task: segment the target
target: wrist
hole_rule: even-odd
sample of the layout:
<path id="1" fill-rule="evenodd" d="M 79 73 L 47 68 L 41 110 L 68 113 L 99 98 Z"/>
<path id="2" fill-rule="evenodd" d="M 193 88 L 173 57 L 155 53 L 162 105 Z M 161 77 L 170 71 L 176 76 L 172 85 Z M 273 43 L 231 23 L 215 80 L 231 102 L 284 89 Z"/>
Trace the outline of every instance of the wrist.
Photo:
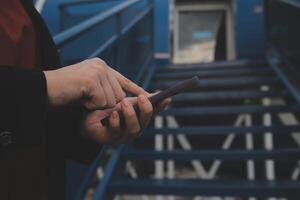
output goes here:
<path id="1" fill-rule="evenodd" d="M 47 89 L 48 101 L 50 105 L 59 105 L 59 96 L 60 96 L 58 92 L 59 92 L 57 76 L 57 74 L 56 70 L 51 70 L 53 71 L 44 71 L 45 77 L 46 77 Z"/>

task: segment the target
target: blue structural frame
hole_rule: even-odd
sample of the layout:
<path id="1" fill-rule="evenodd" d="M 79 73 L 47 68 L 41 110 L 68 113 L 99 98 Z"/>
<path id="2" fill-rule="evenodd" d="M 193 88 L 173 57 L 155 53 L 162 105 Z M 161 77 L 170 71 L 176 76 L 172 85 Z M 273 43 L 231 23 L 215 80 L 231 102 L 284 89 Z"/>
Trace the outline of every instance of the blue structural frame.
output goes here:
<path id="1" fill-rule="evenodd" d="M 264 55 L 264 51 L 266 50 L 266 42 L 264 20 L 263 0 L 253 0 L 249 1 L 241 0 L 235 0 L 236 14 L 236 26 L 237 54 L 239 59 L 262 59 Z M 93 0 L 85 1 L 63 0 L 65 1 L 57 0 L 47 0 L 42 14 L 46 21 L 52 34 L 55 35 L 60 32 L 60 22 L 59 20 L 61 4 L 69 6 L 79 6 L 83 4 L 87 5 L 90 1 L 91 6 L 97 7 L 98 11 L 104 11 L 104 12 L 121 0 Z M 153 0 L 155 9 L 155 46 L 154 51 L 158 53 L 170 53 L 169 45 L 170 47 L 169 26 L 169 0 Z"/>
<path id="2" fill-rule="evenodd" d="M 125 25 L 121 23 L 122 17 L 121 13 L 138 3 L 142 1 L 139 0 L 129 0 L 120 3 L 108 10 L 95 15 L 92 17 L 56 35 L 54 38 L 55 43 L 58 48 L 62 48 L 77 39 L 96 26 L 101 26 L 103 23 L 111 18 L 117 17 L 117 31 L 109 39 L 90 54 L 90 58 L 99 56 L 113 46 L 116 46 L 117 50 L 114 56 L 118 63 L 124 53 L 124 48 L 122 48 L 123 41 L 125 40 L 127 35 L 145 18 L 150 18 L 150 24 L 152 27 L 149 34 L 150 35 L 150 47 L 147 55 L 144 59 L 143 64 L 138 70 L 135 80 L 136 83 L 141 83 L 141 80 L 144 79 L 142 84 L 145 88 L 149 85 L 155 69 L 155 65 L 153 65 L 153 39 L 151 39 L 153 35 L 153 22 L 154 6 L 151 0 L 145 0 L 147 4 L 141 12 L 136 15 Z M 103 196 L 112 172 L 119 159 L 119 153 L 125 147 L 122 145 L 117 148 L 108 164 L 106 172 L 101 184 L 98 186 L 93 199 L 103 199 L 102 196 Z M 85 177 L 82 182 L 75 199 L 83 199 L 86 191 L 95 174 L 97 168 L 101 161 L 103 153 L 107 150 L 108 146 L 104 146 L 98 156 L 89 168 Z M 74 199 L 74 194 L 68 194 L 69 199 Z M 63 5 L 66 6 L 72 5 L 75 3 L 70 3 Z M 83 4 L 87 2 L 79 2 Z M 145 78 L 145 73 L 147 74 Z"/>
<path id="3" fill-rule="evenodd" d="M 186 94 L 174 98 L 174 104 L 183 103 L 181 107 L 173 107 L 160 113 L 159 116 L 163 118 L 170 116 L 181 118 L 212 117 L 217 118 L 225 116 L 244 114 L 256 116 L 262 116 L 266 113 L 275 117 L 280 113 L 298 113 L 300 108 L 300 92 L 282 71 L 282 63 L 277 52 L 268 54 L 264 62 L 260 61 L 256 62 L 246 60 L 205 64 L 179 65 L 172 65 L 164 68 L 156 66 L 153 61 L 154 37 L 154 1 L 146 0 L 143 8 L 126 23 L 122 23 L 122 13 L 144 0 L 130 0 L 121 2 L 112 8 L 91 17 L 66 30 L 55 37 L 56 44 L 61 49 L 81 37 L 95 27 L 103 25 L 105 21 L 114 18 L 117 27 L 115 33 L 107 40 L 91 52 L 88 57 L 104 55 L 113 48 L 112 55 L 118 65 L 122 64 L 122 56 L 128 51 L 123 46 L 131 40 L 138 40 L 138 44 L 150 43 L 150 45 L 145 45 L 146 55 L 142 55 L 142 64 L 128 66 L 126 70 L 134 75 L 135 82 L 141 85 L 146 89 L 154 90 L 158 88 L 162 89 L 172 86 L 178 81 L 196 75 L 202 78 L 197 88 Z M 275 149 L 254 149 L 250 150 L 236 149 L 226 151 L 222 150 L 166 150 L 158 151 L 146 149 L 138 149 L 131 143 L 113 148 L 106 145 L 102 150 L 89 168 L 85 177 L 76 193 L 76 200 L 84 199 L 86 193 L 91 186 L 95 189 L 93 200 L 103 200 L 118 194 L 152 194 L 196 196 L 194 195 L 211 196 L 268 197 L 300 197 L 300 185 L 299 181 L 283 180 L 227 180 L 155 179 L 140 178 L 135 180 L 127 177 L 119 170 L 123 161 L 134 160 L 160 160 L 164 161 L 173 160 L 187 161 L 194 160 L 207 160 L 246 161 L 250 160 L 259 161 L 271 160 L 278 161 L 298 161 L 300 157 L 300 149 L 294 147 Z M 240 127 L 220 125 L 210 126 L 198 124 L 194 126 L 185 126 L 177 128 L 161 128 L 153 127 L 147 128 L 144 132 L 146 138 L 158 135 L 166 136 L 182 134 L 189 136 L 209 135 L 220 136 L 230 132 L 235 135 L 243 136 L 250 133 L 256 136 L 260 136 L 270 132 L 275 136 L 285 137 L 289 138 L 291 133 L 300 131 L 300 125 L 285 125 L 281 123 L 273 125 L 258 124 Z M 257 102 L 265 98 L 272 98 L 280 97 L 289 101 L 288 105 L 253 105 L 245 103 L 250 100 Z M 245 104 L 240 105 L 202 106 L 190 106 L 194 103 L 220 101 L 226 101 L 239 100 Z M 147 29 L 148 35 L 141 31 L 134 37 L 130 37 L 130 33 L 134 32 L 143 21 L 143 28 L 147 21 L 152 28 Z M 96 177 L 96 171 L 101 164 L 105 166 L 103 177 L 93 185 Z M 113 150 L 107 161 L 103 164 L 103 160 L 111 149 Z M 270 91 L 261 91 L 262 86 L 270 87 Z M 252 1 L 257 3 L 261 1 Z"/>
<path id="4" fill-rule="evenodd" d="M 155 0 L 155 48 L 155 52 L 160 53 L 168 53 L 170 52 L 169 45 L 170 40 L 169 35 L 169 0 Z"/>
<path id="5" fill-rule="evenodd" d="M 265 29 L 265 17 L 264 4 L 264 0 L 236 0 L 236 17 L 235 15 L 236 30 L 235 28 L 236 35 L 237 51 L 238 59 L 263 59 L 267 48 L 267 45 Z"/>

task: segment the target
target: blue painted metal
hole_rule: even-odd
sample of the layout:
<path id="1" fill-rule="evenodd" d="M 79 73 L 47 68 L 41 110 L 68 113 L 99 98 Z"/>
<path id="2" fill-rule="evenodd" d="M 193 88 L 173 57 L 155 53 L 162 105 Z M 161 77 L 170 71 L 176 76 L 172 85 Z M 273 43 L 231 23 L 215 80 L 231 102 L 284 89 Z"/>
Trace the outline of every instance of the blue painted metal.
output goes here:
<path id="1" fill-rule="evenodd" d="M 80 187 L 76 195 L 76 196 L 75 200 L 80 200 L 84 199 L 85 195 L 87 191 L 86 191 L 90 184 L 93 180 L 95 176 L 96 171 L 98 168 L 101 161 L 102 157 L 107 149 L 108 149 L 108 146 L 104 146 L 93 162 L 89 167 L 89 169 L 88 169 L 84 179 L 81 183 Z"/>
<path id="2" fill-rule="evenodd" d="M 162 79 L 185 79 L 190 78 L 197 75 L 199 78 L 216 77 L 225 77 L 229 76 L 232 77 L 236 76 L 257 75 L 269 75 L 273 73 L 272 69 L 264 67 L 262 67 L 256 68 L 252 67 L 250 68 L 234 69 L 208 70 L 195 71 L 183 72 L 172 72 L 159 74 L 155 77 L 159 80 Z"/>
<path id="3" fill-rule="evenodd" d="M 274 90 L 263 92 L 258 89 L 255 92 L 253 88 L 258 88 L 263 85 L 276 86 L 282 81 L 286 87 L 291 87 L 283 79 L 282 74 L 272 67 L 278 76 L 271 76 L 272 72 L 266 62 L 253 62 L 248 60 L 231 62 L 222 62 L 210 64 L 178 65 L 164 69 L 157 69 L 153 62 L 153 45 L 146 48 L 147 55 L 142 57 L 143 65 L 124 67 L 125 72 L 134 75 L 136 83 L 142 84 L 145 89 L 150 86 L 155 89 L 168 87 L 174 85 L 175 81 L 158 81 L 151 83 L 156 72 L 161 73 L 155 79 L 181 79 L 197 73 L 206 78 L 201 80 L 198 89 L 210 89 L 215 86 L 220 90 L 213 92 L 203 92 L 184 94 L 173 99 L 175 103 L 188 101 L 193 102 L 201 101 L 211 103 L 215 98 L 231 100 L 245 100 L 245 105 L 239 106 L 221 106 L 185 107 L 174 108 L 161 112 L 159 116 L 179 116 L 183 118 L 192 117 L 200 115 L 205 116 L 213 115 L 218 118 L 224 115 L 237 115 L 248 113 L 259 117 L 263 114 L 294 113 L 299 111 L 299 100 L 297 105 L 262 106 L 258 105 L 247 105 L 247 100 L 251 98 L 257 100 L 268 97 L 287 97 L 287 92 Z M 225 182 L 218 180 L 205 183 L 199 180 L 125 180 L 115 174 L 120 159 L 145 160 L 199 160 L 227 160 L 231 161 L 252 159 L 263 161 L 267 159 L 282 160 L 300 160 L 300 150 L 292 147 L 283 149 L 268 150 L 230 150 L 226 151 L 220 150 L 165 151 L 143 150 L 136 150 L 131 147 L 126 149 L 124 145 L 120 145 L 113 152 L 106 166 L 104 175 L 96 187 L 93 199 L 97 200 L 107 199 L 107 193 L 152 194 L 209 195 L 222 195 L 255 196 L 259 197 L 270 196 L 292 196 L 300 194 L 300 184 L 295 182 L 242 181 L 229 181 Z M 128 42 L 125 36 L 136 27 L 138 23 L 153 11 L 152 1 L 146 1 L 150 4 L 133 17 L 131 22 L 121 23 L 120 13 L 141 1 L 135 0 L 122 1 L 115 7 L 99 14 L 75 26 L 55 37 L 58 47 L 63 47 L 97 26 L 112 18 L 116 17 L 117 30 L 102 44 L 90 53 L 90 58 L 99 55 L 109 49 L 117 48 L 113 58 L 119 65 L 123 64 L 121 54 L 126 53 L 122 45 Z M 247 127 L 221 126 L 201 126 L 200 124 L 194 127 L 168 128 L 159 129 L 149 128 L 145 132 L 149 137 L 158 134 L 167 135 L 171 134 L 200 135 L 219 135 L 231 132 L 238 135 L 249 133 L 259 135 L 270 131 L 276 136 L 288 136 L 292 133 L 300 130 L 300 125 L 286 126 L 282 125 L 264 126 L 259 125 Z M 102 156 L 109 147 L 105 147 L 91 166 L 77 196 L 77 200 L 84 198 L 85 193 L 89 187 L 101 162 Z M 142 33 L 140 37 L 136 38 L 135 42 L 142 44 L 153 40 Z M 229 92 L 221 91 L 227 87 L 240 88 Z M 168 5 L 166 0 L 157 0 L 156 9 L 158 4 Z M 159 48 L 163 49 L 168 41 L 167 38 Z M 246 88 L 251 86 L 251 90 L 241 91 L 241 87 Z M 298 98 L 293 89 L 289 89 L 294 96 Z M 221 76 L 233 76 L 229 78 L 216 78 Z M 249 10 L 245 8 L 247 16 Z M 238 0 L 238 5 L 242 2 Z M 164 34 L 161 38 L 166 38 Z M 237 78 L 235 76 L 245 76 Z M 250 5 L 257 5 L 257 0 L 256 3 Z"/>
<path id="4" fill-rule="evenodd" d="M 282 82 L 293 96 L 299 105 L 300 103 L 300 94 L 299 90 L 295 87 L 295 85 L 290 82 L 290 81 L 281 69 L 280 70 L 279 64 L 279 60 L 276 59 L 276 57 L 270 57 L 270 55 L 267 59 L 270 65 L 273 69 Z"/>
<path id="5" fill-rule="evenodd" d="M 236 0 L 235 27 L 236 36 L 237 50 L 238 59 L 263 59 L 265 54 L 266 46 L 265 21 L 264 17 L 264 13 L 263 0 Z"/>
<path id="6" fill-rule="evenodd" d="M 108 185 L 116 167 L 119 160 L 120 155 L 125 146 L 126 145 L 120 145 L 114 152 L 110 159 L 108 164 L 107 165 L 104 176 L 102 177 L 101 181 L 96 188 L 95 192 L 93 195 L 93 200 L 100 200 L 105 199 L 105 193 L 106 195 Z"/>
<path id="7" fill-rule="evenodd" d="M 298 181 L 246 181 L 224 180 L 210 180 L 188 179 L 174 179 L 176 180 L 164 179 L 160 180 L 150 179 L 135 180 L 129 179 L 122 179 L 120 180 L 116 180 L 112 183 L 109 191 L 113 193 L 122 194 L 147 194 L 151 195 L 155 194 L 170 195 L 193 196 L 219 196 L 226 197 L 230 196 L 243 197 L 253 197 L 253 194 L 258 197 L 290 197 L 293 199 L 298 199 L 300 195 L 300 186 Z"/>
<path id="8" fill-rule="evenodd" d="M 300 8 L 300 1 L 298 0 L 279 0 L 281 1 L 288 4 L 293 6 L 296 7 Z"/>
<path id="9" fill-rule="evenodd" d="M 201 160 L 207 161 L 208 160 L 229 160 L 233 161 L 240 160 L 264 160 L 268 159 L 277 160 L 296 160 L 300 159 L 300 149 L 288 149 L 284 149 L 274 150 L 240 150 L 193 150 L 189 151 L 179 150 L 165 151 L 143 150 L 126 150 L 122 152 L 122 158 L 129 160 L 178 160 L 182 161 Z"/>
<path id="10" fill-rule="evenodd" d="M 164 53 L 168 53 L 170 52 L 169 45 L 170 38 L 169 37 L 169 1 L 167 0 L 154 0 L 155 4 L 155 52 Z"/>
<path id="11" fill-rule="evenodd" d="M 149 137 L 157 134 L 168 135 L 175 135 L 179 134 L 190 135 L 222 135 L 230 133 L 232 134 L 243 135 L 248 133 L 255 134 L 262 134 L 267 132 L 271 132 L 274 134 L 289 134 L 291 133 L 300 131 L 300 125 L 282 126 L 284 125 L 274 125 L 269 127 L 263 126 L 240 127 L 224 126 L 202 126 L 196 127 L 190 126 L 190 127 L 168 128 L 159 129 L 151 128 L 147 128 L 144 132 L 143 138 L 144 137 Z"/>
<path id="12" fill-rule="evenodd" d="M 241 60 L 237 60 L 233 61 L 220 61 L 211 63 L 207 63 L 187 64 L 180 64 L 172 65 L 168 67 L 162 67 L 159 71 L 166 72 L 181 71 L 185 72 L 199 70 L 211 70 L 224 69 L 241 68 L 257 66 L 255 67 L 263 66 L 261 67 L 266 66 L 266 63 L 263 61 L 242 60 Z"/>
<path id="13" fill-rule="evenodd" d="M 133 5 L 139 1 L 140 0 L 128 0 L 112 8 L 89 19 L 65 31 L 59 34 L 54 37 L 54 40 L 57 46 L 60 47 L 70 42 L 81 35 L 88 31 L 95 26 L 101 23 L 107 19 L 119 13 L 123 10 Z"/>
<path id="14" fill-rule="evenodd" d="M 105 174 L 100 183 L 96 189 L 93 199 L 103 199 L 106 191 L 107 186 L 110 180 L 119 158 L 120 153 L 124 147 L 124 145 L 120 145 L 114 152 L 106 167 Z M 127 33 L 143 18 L 154 8 L 150 5 L 128 25 L 122 29 L 120 29 L 121 33 L 116 36 L 113 36 L 114 39 L 110 40 L 99 48 L 92 56 L 98 55 L 107 48 L 114 44 L 113 42 L 119 41 L 122 36 Z M 104 149 L 98 156 L 96 160 L 93 163 L 89 170 L 86 178 L 82 184 L 79 194 L 77 195 L 77 199 L 83 199 L 85 193 L 91 181 L 91 179 L 95 174 L 95 172 L 100 163 L 101 159 L 102 153 L 104 151 L 109 147 L 105 146 Z M 143 66 L 140 69 L 136 77 L 135 82 L 139 83 L 142 79 L 147 70 L 150 70 L 147 75 L 147 77 L 152 77 L 155 69 L 155 65 L 151 68 L 147 67 L 150 66 L 153 58 L 151 50 L 148 56 L 145 61 Z M 147 86 L 152 78 L 148 78 L 144 83 L 144 87 L 148 87 Z M 126 7 L 122 8 L 125 9 Z"/>
<path id="15" fill-rule="evenodd" d="M 122 152 L 126 145 L 122 144 L 114 151 L 112 156 L 107 165 L 104 176 L 103 176 L 101 181 L 96 188 L 95 192 L 93 196 L 93 200 L 96 200 L 105 199 L 105 196 L 112 177 L 115 169 L 117 165 Z M 142 87 L 146 89 L 148 87 L 151 80 L 154 74 L 154 73 L 156 66 L 152 66 L 154 67 L 148 68 L 149 71 L 146 76 L 147 77 L 145 81 L 144 82 Z M 137 83 L 141 81 L 142 79 L 142 74 L 138 75 L 135 82 Z M 142 68 L 141 72 L 142 71 L 147 68 Z"/>
<path id="16" fill-rule="evenodd" d="M 249 114 L 276 113 L 294 113 L 298 111 L 299 111 L 300 107 L 296 105 L 294 106 L 288 105 L 290 106 L 266 106 L 248 105 L 245 105 L 241 106 L 225 106 L 207 107 L 209 106 L 198 108 L 200 107 L 193 107 L 175 108 L 171 108 L 160 113 L 161 116 L 166 116 L 170 115 L 179 116 L 197 116 L 204 115 L 202 116 L 215 115 L 224 115 L 248 113 Z"/>
<path id="17" fill-rule="evenodd" d="M 190 93 L 180 94 L 172 98 L 172 102 L 189 102 L 212 101 L 236 100 L 249 99 L 257 99 L 268 98 L 281 97 L 285 97 L 289 96 L 287 91 L 282 91 L 278 90 L 274 91 L 268 91 L 264 92 L 253 90 L 232 90 L 234 91 L 230 91 L 222 92 L 224 91 L 203 92 L 196 92 Z"/>
<path id="18" fill-rule="evenodd" d="M 72 6 L 79 6 L 89 4 L 96 4 L 100 2 L 100 3 L 107 2 L 117 2 L 121 0 L 75 0 L 77 1 L 64 2 L 60 4 L 59 5 L 60 8 L 64 8 Z"/>
<path id="19" fill-rule="evenodd" d="M 114 35 L 109 39 L 101 46 L 92 53 L 89 57 L 91 58 L 99 56 L 101 54 L 110 47 L 111 47 L 117 43 L 119 41 L 127 34 L 128 34 L 131 29 L 143 18 L 151 11 L 152 7 L 151 3 L 147 8 L 137 15 L 131 23 L 122 28 L 120 28 L 120 33 L 118 33 Z"/>
<path id="20" fill-rule="evenodd" d="M 89 57 L 97 56 L 116 45 L 119 50 L 115 56 L 115 58 L 119 64 L 117 65 L 122 65 L 122 54 L 124 54 L 124 49 L 120 48 L 120 44 L 125 40 L 125 36 L 131 32 L 137 25 L 142 20 L 147 17 L 152 17 L 153 7 L 152 1 L 147 1 L 148 5 L 130 21 L 125 25 L 123 26 L 121 22 L 121 17 L 120 13 L 129 8 L 142 1 L 138 0 L 129 0 L 124 2 L 123 2 L 112 8 L 104 12 L 100 13 L 95 16 L 88 19 L 54 37 L 55 42 L 58 48 L 62 48 L 73 41 L 76 40 L 86 32 L 92 30 L 94 27 L 99 25 L 108 19 L 117 16 L 119 20 L 117 32 L 116 34 L 112 35 L 112 37 L 106 41 L 92 53 Z M 136 66 L 137 75 L 134 81 L 138 83 L 145 77 L 144 74 L 147 74 L 143 85 L 146 87 L 151 81 L 151 77 L 153 76 L 155 68 L 153 64 L 153 45 L 151 44 L 145 52 L 144 58 L 142 66 Z M 76 196 L 76 199 L 83 199 L 87 190 L 90 185 L 92 181 L 96 171 L 101 162 L 102 157 L 105 152 L 108 148 L 108 146 L 104 146 L 102 150 L 89 168 L 87 175 L 83 181 L 79 190 Z M 102 180 L 101 184 L 99 184 L 95 193 L 95 199 L 100 199 L 98 198 L 105 194 L 104 188 L 105 190 L 110 179 L 115 166 L 118 160 L 119 154 L 118 152 L 122 150 L 123 146 L 117 148 L 107 166 L 105 175 Z M 154 40 L 150 40 L 151 43 Z M 149 23 L 152 25 L 154 23 Z M 150 34 L 150 39 L 152 36 Z"/>
<path id="21" fill-rule="evenodd" d="M 245 87 L 249 86 L 270 85 L 278 84 L 280 80 L 276 77 L 244 77 L 244 78 L 216 79 L 201 79 L 200 83 L 199 84 L 195 89 L 202 89 L 206 87 L 222 87 L 220 88 L 229 87 Z M 169 87 L 170 87 L 176 83 L 176 81 L 156 81 L 152 86 L 152 88 L 159 89 L 165 89 Z"/>

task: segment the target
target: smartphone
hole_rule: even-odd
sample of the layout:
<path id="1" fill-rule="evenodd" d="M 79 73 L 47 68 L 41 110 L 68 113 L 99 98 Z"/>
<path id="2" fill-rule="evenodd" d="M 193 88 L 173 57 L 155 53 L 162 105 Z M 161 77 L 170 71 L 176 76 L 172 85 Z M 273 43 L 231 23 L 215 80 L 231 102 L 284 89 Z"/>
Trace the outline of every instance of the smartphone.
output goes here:
<path id="1" fill-rule="evenodd" d="M 198 85 L 200 80 L 199 80 L 198 76 L 195 76 L 195 77 L 188 79 L 184 81 L 180 82 L 174 86 L 173 86 L 158 93 L 150 97 L 149 100 L 152 103 L 153 107 L 157 106 L 157 104 L 158 104 L 165 99 L 171 97 L 175 95 L 186 91 L 192 89 Z M 120 120 L 120 124 L 121 128 L 125 128 L 125 121 L 123 116 L 121 112 L 119 111 Z M 109 126 L 109 117 L 107 117 L 103 119 L 102 118 L 101 123 L 105 126 Z M 138 106 L 134 104 L 134 108 L 137 113 L 138 111 Z"/>

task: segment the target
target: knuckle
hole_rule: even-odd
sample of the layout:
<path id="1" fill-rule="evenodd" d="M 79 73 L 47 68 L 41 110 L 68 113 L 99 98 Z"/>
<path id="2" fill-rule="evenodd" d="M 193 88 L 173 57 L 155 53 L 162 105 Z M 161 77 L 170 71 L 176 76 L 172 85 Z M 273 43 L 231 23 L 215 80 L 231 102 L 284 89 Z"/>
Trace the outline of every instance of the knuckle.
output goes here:
<path id="1" fill-rule="evenodd" d="M 95 83 L 94 79 L 88 78 L 86 78 L 84 82 L 84 83 L 86 87 L 87 88 L 89 88 L 86 90 L 93 90 L 95 87 Z"/>
<path id="2" fill-rule="evenodd" d="M 122 99 L 126 98 L 126 94 L 123 90 L 120 95 L 121 99 Z"/>
<path id="3" fill-rule="evenodd" d="M 131 87 L 131 83 L 129 79 L 125 78 L 123 80 L 123 87 L 128 88 L 126 87 Z"/>
<path id="4" fill-rule="evenodd" d="M 126 96 L 124 92 L 119 92 L 115 94 L 116 99 L 119 101 L 123 100 Z"/>
<path id="5" fill-rule="evenodd" d="M 105 100 L 103 100 L 100 105 L 102 107 L 107 107 L 107 101 Z"/>
<path id="6" fill-rule="evenodd" d="M 96 79 L 98 79 L 97 73 L 96 72 L 95 74 L 96 70 L 93 66 L 88 69 L 87 70 L 86 75 L 84 76 L 87 80 L 88 79 L 92 81 Z"/>
<path id="7" fill-rule="evenodd" d="M 106 64 L 105 61 L 104 61 L 101 59 L 97 57 L 96 58 L 92 58 L 91 61 L 94 63 L 92 64 L 99 65 L 105 65 Z"/>
<path id="8" fill-rule="evenodd" d="M 135 116 L 135 112 L 134 111 L 131 111 L 127 112 L 127 117 L 130 118 L 134 118 Z"/>
<path id="9" fill-rule="evenodd" d="M 145 114 L 150 115 L 153 113 L 153 108 L 151 107 L 147 108 L 144 110 L 144 112 Z"/>
<path id="10" fill-rule="evenodd" d="M 134 136 L 138 136 L 141 129 L 139 128 L 141 127 L 136 127 L 138 126 L 135 127 L 131 130 L 131 134 Z"/>
<path id="11" fill-rule="evenodd" d="M 111 107 L 115 107 L 116 106 L 116 102 L 115 101 L 111 101 L 107 103 L 107 106 Z"/>
<path id="12" fill-rule="evenodd" d="M 95 74 L 95 72 L 98 73 L 96 72 L 101 73 L 99 72 L 103 73 L 105 70 L 107 66 L 106 62 L 102 60 L 99 58 L 94 58 L 89 60 L 91 68 Z"/>

